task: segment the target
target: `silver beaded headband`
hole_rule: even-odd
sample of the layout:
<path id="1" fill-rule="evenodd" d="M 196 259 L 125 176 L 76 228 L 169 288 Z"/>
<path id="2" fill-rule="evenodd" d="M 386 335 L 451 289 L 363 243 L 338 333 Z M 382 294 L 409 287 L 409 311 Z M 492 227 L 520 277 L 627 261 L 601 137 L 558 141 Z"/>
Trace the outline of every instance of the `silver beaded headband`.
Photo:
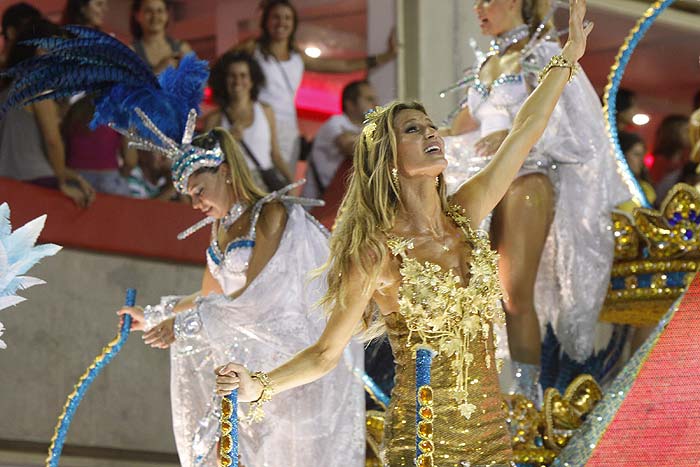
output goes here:
<path id="1" fill-rule="evenodd" d="M 216 147 L 210 150 L 206 150 L 189 144 L 182 147 L 182 151 L 177 159 L 174 160 L 171 170 L 173 183 L 176 189 L 181 193 L 186 193 L 188 184 L 189 177 L 194 173 L 199 170 L 206 167 L 215 168 L 221 165 L 224 161 L 225 157 L 218 143 Z"/>
<path id="2" fill-rule="evenodd" d="M 160 153 L 172 160 L 172 180 L 175 187 L 179 192 L 185 194 L 187 190 L 189 177 L 198 170 L 206 167 L 215 168 L 221 165 L 225 160 L 225 156 L 219 144 L 210 150 L 191 145 L 194 136 L 197 113 L 195 109 L 190 110 L 182 139 L 179 144 L 161 132 L 153 122 L 138 106 L 135 111 L 146 127 L 161 141 L 160 145 L 144 138 L 133 129 L 125 131 L 116 130 L 124 134 L 131 140 L 130 145 L 141 149 Z"/>

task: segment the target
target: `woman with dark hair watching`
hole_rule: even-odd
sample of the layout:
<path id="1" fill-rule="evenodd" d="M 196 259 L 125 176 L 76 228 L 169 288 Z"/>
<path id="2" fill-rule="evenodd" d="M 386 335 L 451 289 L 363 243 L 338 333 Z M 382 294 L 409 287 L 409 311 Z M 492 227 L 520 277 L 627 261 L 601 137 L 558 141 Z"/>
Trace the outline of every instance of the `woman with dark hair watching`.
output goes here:
<path id="1" fill-rule="evenodd" d="M 176 66 L 182 56 L 193 50 L 187 42 L 174 39 L 166 34 L 166 29 L 169 21 L 168 6 L 165 0 L 133 0 L 130 16 L 130 29 L 134 40 L 132 48 L 143 60 L 150 64 L 154 72 L 159 73 L 169 66 Z"/>
<path id="2" fill-rule="evenodd" d="M 267 82 L 261 91 L 260 100 L 269 104 L 274 111 L 277 124 L 279 145 L 282 156 L 291 172 L 295 171 L 297 160 L 299 156 L 299 131 L 295 103 L 295 97 L 305 69 L 316 72 L 345 73 L 370 69 L 391 61 L 396 55 L 397 47 L 393 32 L 389 36 L 387 50 L 382 54 L 353 59 L 313 58 L 300 52 L 295 43 L 295 35 L 298 25 L 298 13 L 290 0 L 270 0 L 262 2 L 261 35 L 235 47 L 254 55 L 266 76 Z"/>
<path id="3" fill-rule="evenodd" d="M 4 68 L 7 57 L 14 43 L 18 33 L 27 22 L 41 18 L 41 12 L 31 5 L 24 2 L 19 2 L 11 5 L 4 9 L 1 19 L 1 31 L 3 42 L 2 50 L 0 53 L 0 68 Z"/>
<path id="4" fill-rule="evenodd" d="M 680 173 L 682 167 L 687 161 L 690 146 L 688 130 L 688 116 L 675 114 L 664 117 L 656 132 L 653 152 L 654 162 L 650 170 L 652 180 L 656 186 L 660 200 L 674 183 Z"/>
<path id="5" fill-rule="evenodd" d="M 258 184 L 273 190 L 280 187 L 269 186 L 262 177 L 262 172 L 275 168 L 288 180 L 293 180 L 293 175 L 281 157 L 277 140 L 274 112 L 269 105 L 258 102 L 258 97 L 261 89 L 265 84 L 265 75 L 256 60 L 250 55 L 244 52 L 233 51 L 225 54 L 216 61 L 211 70 L 210 85 L 219 108 L 205 118 L 205 130 L 221 127 L 230 132 L 240 145 L 246 157 L 246 162 Z"/>
<path id="6" fill-rule="evenodd" d="M 91 96 L 79 95 L 71 99 L 71 103 L 62 122 L 62 128 L 66 148 L 67 164 L 88 180 L 97 192 L 126 196 L 130 196 L 130 189 L 126 178 L 121 175 L 128 174 L 137 162 L 137 151 L 133 148 L 129 148 L 127 140 L 107 126 L 101 126 L 93 130 L 89 128 L 89 122 L 94 112 L 94 103 Z M 101 30 L 108 5 L 106 0 L 68 0 L 64 9 L 62 19 L 63 24 L 73 24 Z"/>
<path id="7" fill-rule="evenodd" d="M 61 24 L 65 25 L 72 24 L 80 25 L 102 30 L 104 19 L 108 6 L 108 0 L 68 0 L 65 7 L 62 15 Z"/>
<path id="8" fill-rule="evenodd" d="M 154 73 L 158 74 L 170 66 L 177 67 L 181 58 L 192 50 L 187 42 L 175 39 L 167 35 L 167 28 L 169 20 L 168 3 L 164 0 L 133 0 L 130 13 L 130 29 L 133 39 L 131 47 L 144 61 L 150 65 Z M 158 199 L 183 200 L 168 181 L 166 186 L 159 188 Z M 158 155 L 139 150 L 138 155 L 140 169 L 158 162 Z M 147 185 L 148 181 L 143 170 L 131 174 L 136 184 Z"/>
<path id="9" fill-rule="evenodd" d="M 634 115 L 638 113 L 639 109 L 637 105 L 637 100 L 636 93 L 628 89 L 622 88 L 618 90 L 616 98 L 616 119 L 619 132 L 622 131 L 627 127 L 632 124 Z"/>
<path id="10" fill-rule="evenodd" d="M 620 131 L 618 136 L 621 149 L 625 156 L 627 162 L 638 183 L 639 183 L 649 203 L 653 204 L 656 200 L 656 194 L 650 180 L 648 171 L 644 163 L 644 159 L 646 152 L 646 146 L 643 140 L 638 134 L 624 131 Z M 638 206 L 632 199 L 619 205 L 619 209 L 631 213 L 634 208 Z"/>
<path id="11" fill-rule="evenodd" d="M 59 189 L 62 193 L 73 200 L 79 207 L 86 207 L 94 200 L 94 191 L 88 182 L 66 166 L 66 156 L 60 129 L 60 121 L 58 105 L 54 100 L 44 100 L 19 108 L 15 107 L 7 110 L 0 122 L 0 176 L 31 182 L 46 187 Z M 38 19 L 27 23 L 18 34 L 16 40 L 8 55 L 7 66 L 9 68 L 36 55 L 38 52 L 37 47 L 23 44 L 24 41 L 57 35 L 61 32 L 59 27 L 44 19 Z M 0 83 L 0 102 L 3 106 L 7 100 L 10 82 L 6 80 Z"/>

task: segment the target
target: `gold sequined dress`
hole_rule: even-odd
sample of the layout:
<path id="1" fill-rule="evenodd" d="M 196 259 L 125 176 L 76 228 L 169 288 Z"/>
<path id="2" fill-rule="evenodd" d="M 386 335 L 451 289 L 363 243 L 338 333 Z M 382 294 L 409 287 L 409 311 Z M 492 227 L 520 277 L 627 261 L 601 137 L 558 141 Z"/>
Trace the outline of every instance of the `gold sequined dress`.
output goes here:
<path id="1" fill-rule="evenodd" d="M 512 454 L 498 378 L 493 324 L 504 319 L 498 303 L 501 293 L 497 275 L 497 255 L 491 250 L 487 238 L 472 231 L 467 220 L 457 207 L 450 209 L 449 215 L 461 229 L 471 250 L 470 275 L 469 284 L 464 287 L 459 276 L 431 262 L 421 262 L 411 257 L 412 240 L 389 235 L 389 245 L 393 254 L 401 258 L 400 274 L 402 278 L 399 290 L 399 312 L 385 317 L 387 331 L 395 357 L 396 379 L 385 423 L 384 444 L 384 464 L 391 467 L 414 466 L 416 451 L 416 375 L 415 350 L 417 346 L 428 347 L 435 351 L 431 372 L 432 402 L 432 422 L 424 426 L 427 443 L 418 467 L 444 467 L 511 466 Z"/>

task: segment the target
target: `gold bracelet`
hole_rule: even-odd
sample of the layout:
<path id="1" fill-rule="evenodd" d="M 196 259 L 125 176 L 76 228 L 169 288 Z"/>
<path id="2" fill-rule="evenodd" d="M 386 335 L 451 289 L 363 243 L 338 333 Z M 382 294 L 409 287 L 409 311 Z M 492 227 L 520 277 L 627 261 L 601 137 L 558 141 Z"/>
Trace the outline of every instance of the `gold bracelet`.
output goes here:
<path id="1" fill-rule="evenodd" d="M 246 418 L 249 422 L 261 422 L 264 418 L 264 411 L 262 407 L 264 403 L 269 402 L 272 398 L 274 391 L 271 380 L 268 374 L 259 371 L 252 374 L 250 378 L 257 379 L 263 387 L 260 397 L 255 401 L 251 402 L 250 410 Z"/>
<path id="2" fill-rule="evenodd" d="M 551 69 L 556 67 L 569 68 L 570 74 L 568 82 L 572 81 L 578 70 L 578 65 L 568 60 L 561 55 L 556 55 L 551 58 L 550 62 L 546 65 L 540 73 L 538 82 L 541 82 L 547 74 Z"/>

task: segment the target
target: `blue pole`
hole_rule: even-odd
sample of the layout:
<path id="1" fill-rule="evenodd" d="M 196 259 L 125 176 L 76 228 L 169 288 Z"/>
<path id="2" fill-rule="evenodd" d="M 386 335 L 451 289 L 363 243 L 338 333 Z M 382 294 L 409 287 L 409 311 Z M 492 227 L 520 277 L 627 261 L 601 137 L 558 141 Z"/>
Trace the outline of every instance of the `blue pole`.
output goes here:
<path id="1" fill-rule="evenodd" d="M 432 362 L 435 352 L 431 349 L 427 347 L 419 347 L 416 351 L 416 461 L 415 465 L 419 466 L 428 465 L 432 465 L 434 448 L 433 439 L 433 420 L 434 416 L 433 407 L 433 393 L 431 385 L 431 370 Z"/>
<path id="2" fill-rule="evenodd" d="M 121 349 L 128 338 L 131 326 L 131 316 L 125 315 L 119 333 L 104 349 L 80 378 L 73 391 L 68 397 L 55 429 L 46 461 L 46 467 L 58 467 L 59 461 L 72 419 L 79 405 L 93 381 Z M 126 293 L 125 306 L 130 307 L 135 305 L 136 289 L 129 288 Z"/>

